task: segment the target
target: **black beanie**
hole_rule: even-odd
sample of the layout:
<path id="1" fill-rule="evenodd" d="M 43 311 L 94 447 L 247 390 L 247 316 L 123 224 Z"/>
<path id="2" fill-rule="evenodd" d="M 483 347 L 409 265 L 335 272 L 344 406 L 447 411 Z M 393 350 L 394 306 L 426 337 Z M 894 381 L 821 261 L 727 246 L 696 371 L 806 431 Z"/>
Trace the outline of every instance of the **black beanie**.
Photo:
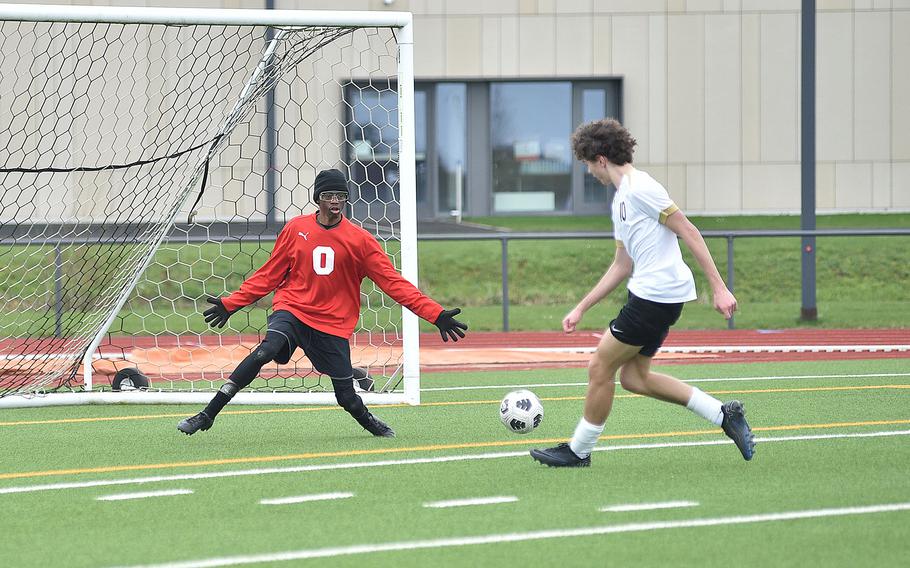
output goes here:
<path id="1" fill-rule="evenodd" d="M 318 203 L 320 194 L 325 191 L 348 191 L 347 182 L 343 173 L 337 169 L 321 170 L 316 177 L 313 192 L 313 199 L 314 203 Z"/>

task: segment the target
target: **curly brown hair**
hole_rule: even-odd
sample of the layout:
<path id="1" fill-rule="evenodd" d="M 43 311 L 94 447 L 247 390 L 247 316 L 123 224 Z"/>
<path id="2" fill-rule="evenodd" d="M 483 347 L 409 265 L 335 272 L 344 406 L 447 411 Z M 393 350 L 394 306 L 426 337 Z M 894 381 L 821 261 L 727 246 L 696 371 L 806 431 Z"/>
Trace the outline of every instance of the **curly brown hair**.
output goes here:
<path id="1" fill-rule="evenodd" d="M 611 163 L 620 166 L 632 162 L 632 154 L 637 143 L 626 128 L 614 119 L 608 118 L 586 123 L 579 126 L 571 136 L 571 144 L 576 158 L 583 161 L 595 161 L 597 156 L 603 156 Z"/>

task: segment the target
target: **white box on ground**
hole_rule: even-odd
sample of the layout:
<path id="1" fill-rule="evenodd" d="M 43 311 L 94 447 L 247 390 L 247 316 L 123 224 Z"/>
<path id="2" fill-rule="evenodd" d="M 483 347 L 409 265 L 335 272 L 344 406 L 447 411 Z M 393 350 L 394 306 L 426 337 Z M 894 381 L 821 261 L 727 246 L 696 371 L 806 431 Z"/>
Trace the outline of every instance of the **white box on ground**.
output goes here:
<path id="1" fill-rule="evenodd" d="M 494 211 L 499 212 L 545 211 L 555 211 L 555 192 L 547 191 L 531 191 L 529 192 L 502 192 L 494 193 Z"/>

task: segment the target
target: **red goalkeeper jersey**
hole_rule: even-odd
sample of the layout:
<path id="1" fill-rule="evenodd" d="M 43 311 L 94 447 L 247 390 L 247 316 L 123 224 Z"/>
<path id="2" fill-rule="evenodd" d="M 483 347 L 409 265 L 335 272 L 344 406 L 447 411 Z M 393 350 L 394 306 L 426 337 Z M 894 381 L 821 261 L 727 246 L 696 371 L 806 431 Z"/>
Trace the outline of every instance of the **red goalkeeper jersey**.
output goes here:
<path id="1" fill-rule="evenodd" d="M 269 260 L 243 283 L 239 290 L 222 299 L 225 307 L 230 312 L 252 303 L 275 290 L 272 309 L 289 311 L 302 322 L 316 329 L 335 336 L 350 338 L 360 314 L 362 280 L 367 277 L 377 284 L 387 295 L 432 324 L 443 310 L 442 306 L 422 293 L 399 273 L 374 237 L 345 218 L 338 224 L 328 229 L 319 224 L 314 213 L 293 218 L 280 232 Z"/>

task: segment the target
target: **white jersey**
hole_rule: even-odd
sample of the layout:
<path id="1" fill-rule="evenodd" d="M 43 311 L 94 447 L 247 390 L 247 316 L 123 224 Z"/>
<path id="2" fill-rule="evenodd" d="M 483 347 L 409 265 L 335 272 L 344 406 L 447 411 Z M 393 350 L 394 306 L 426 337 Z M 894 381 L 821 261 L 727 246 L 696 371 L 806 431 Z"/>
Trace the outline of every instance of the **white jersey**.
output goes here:
<path id="1" fill-rule="evenodd" d="M 631 175 L 624 176 L 612 202 L 612 216 L 615 240 L 622 242 L 634 264 L 634 271 L 628 283 L 628 290 L 638 297 L 660 303 L 679 303 L 694 300 L 697 296 L 692 272 L 683 260 L 676 234 L 664 225 L 668 216 L 678 209 L 662 185 L 645 172 L 633 169 Z"/>

